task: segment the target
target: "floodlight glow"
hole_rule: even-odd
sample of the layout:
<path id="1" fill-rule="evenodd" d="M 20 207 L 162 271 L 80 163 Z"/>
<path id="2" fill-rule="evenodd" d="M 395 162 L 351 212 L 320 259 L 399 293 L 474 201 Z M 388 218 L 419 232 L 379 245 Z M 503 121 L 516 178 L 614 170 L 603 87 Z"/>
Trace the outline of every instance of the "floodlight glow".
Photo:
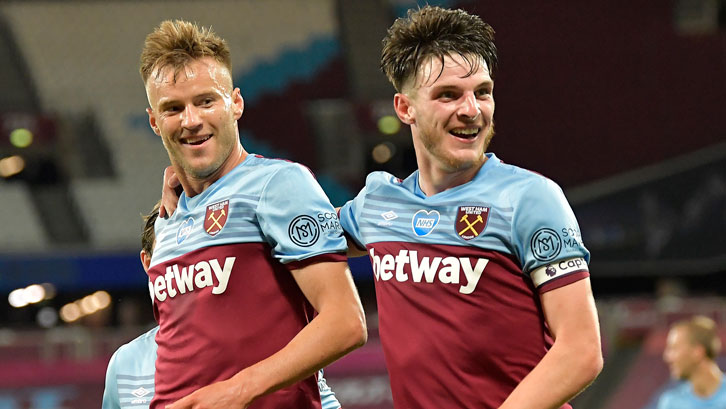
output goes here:
<path id="1" fill-rule="evenodd" d="M 43 328 L 50 328 L 56 325 L 58 318 L 58 314 L 54 308 L 50 307 L 44 307 L 38 311 L 36 316 L 36 320 L 39 326 Z"/>
<path id="2" fill-rule="evenodd" d="M 74 303 L 69 303 L 62 307 L 60 311 L 60 316 L 63 321 L 68 323 L 73 322 L 79 319 L 81 315 L 80 307 Z"/>
<path id="3" fill-rule="evenodd" d="M 22 308 L 28 304 L 27 300 L 25 296 L 25 289 L 16 289 L 11 292 L 8 296 L 8 301 L 11 306 L 15 308 Z"/>
<path id="4" fill-rule="evenodd" d="M 83 315 L 88 315 L 94 313 L 97 309 L 93 301 L 93 297 L 89 295 L 85 297 L 79 301 L 76 301 L 76 304 L 78 304 Z"/>
<path id="5" fill-rule="evenodd" d="M 103 309 L 108 307 L 111 303 L 111 296 L 105 291 L 98 291 L 92 295 L 95 301 L 95 303 L 98 307 L 98 309 Z"/>
<path id="6" fill-rule="evenodd" d="M 388 142 L 384 142 L 379 144 L 374 147 L 371 153 L 373 158 L 377 163 L 382 164 L 388 162 L 393 156 L 395 152 L 395 147 L 392 143 Z"/>
<path id="7" fill-rule="evenodd" d="M 22 157 L 16 155 L 0 159 L 0 177 L 4 177 L 6 178 L 17 174 L 21 172 L 25 167 L 25 162 Z"/>
<path id="8" fill-rule="evenodd" d="M 45 299 L 50 299 L 54 298 L 56 294 L 56 290 L 55 286 L 51 283 L 43 283 L 41 284 L 40 284 L 43 288 L 45 292 Z"/>
<path id="9" fill-rule="evenodd" d="M 390 115 L 386 115 L 381 117 L 378 121 L 377 125 L 380 132 L 387 135 L 391 135 L 396 134 L 400 129 L 401 123 L 396 116 Z"/>
<path id="10" fill-rule="evenodd" d="M 23 128 L 18 128 L 11 131 L 10 136 L 10 141 L 13 146 L 20 148 L 25 148 L 31 145 L 33 141 L 33 134 L 30 130 Z"/>
<path id="11" fill-rule="evenodd" d="M 25 299 L 28 304 L 32 304 L 37 303 L 41 301 L 45 298 L 45 291 L 42 286 L 37 284 L 33 284 L 25 288 L 24 295 Z"/>

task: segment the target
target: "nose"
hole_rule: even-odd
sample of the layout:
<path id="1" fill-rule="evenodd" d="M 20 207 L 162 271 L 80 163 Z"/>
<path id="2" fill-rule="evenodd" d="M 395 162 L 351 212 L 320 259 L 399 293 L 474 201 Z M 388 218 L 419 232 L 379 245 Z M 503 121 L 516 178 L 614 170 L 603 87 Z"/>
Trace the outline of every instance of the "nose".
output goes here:
<path id="1" fill-rule="evenodd" d="M 181 114 L 181 126 L 186 129 L 195 129 L 201 125 L 201 118 L 197 107 L 192 104 L 188 104 L 184 109 L 184 110 Z"/>
<path id="2" fill-rule="evenodd" d="M 458 114 L 466 119 L 473 120 L 478 117 L 481 112 L 478 102 L 474 93 L 467 93 L 462 97 L 462 101 L 459 107 Z"/>

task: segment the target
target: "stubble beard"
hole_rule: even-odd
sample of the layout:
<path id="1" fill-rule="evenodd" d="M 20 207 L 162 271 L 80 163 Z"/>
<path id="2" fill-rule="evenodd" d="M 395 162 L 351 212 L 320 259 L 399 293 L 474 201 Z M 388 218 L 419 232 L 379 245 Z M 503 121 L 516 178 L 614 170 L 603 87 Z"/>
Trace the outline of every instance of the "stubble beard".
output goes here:
<path id="1" fill-rule="evenodd" d="M 173 151 L 172 155 L 175 163 L 181 167 L 187 177 L 198 180 L 203 180 L 210 177 L 221 168 L 225 161 L 229 158 L 232 153 L 235 140 L 230 141 L 232 142 L 221 146 L 221 153 L 208 165 L 202 168 L 194 167 L 184 156 L 180 150 Z M 219 137 L 216 134 L 213 138 Z"/>
<path id="2" fill-rule="evenodd" d="M 485 138 L 479 153 L 473 160 L 463 160 L 455 157 L 447 153 L 436 140 L 434 137 L 430 137 L 422 133 L 420 138 L 426 150 L 431 153 L 433 157 L 441 163 L 447 172 L 456 172 L 461 171 L 482 165 L 485 160 L 485 153 L 495 133 L 494 128 L 494 124 L 492 123 Z"/>

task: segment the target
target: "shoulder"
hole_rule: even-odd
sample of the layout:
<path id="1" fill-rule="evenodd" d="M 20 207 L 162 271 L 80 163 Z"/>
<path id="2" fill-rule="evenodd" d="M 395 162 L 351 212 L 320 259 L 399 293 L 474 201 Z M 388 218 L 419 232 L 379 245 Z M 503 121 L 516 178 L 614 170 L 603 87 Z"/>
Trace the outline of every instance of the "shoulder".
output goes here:
<path id="1" fill-rule="evenodd" d="M 221 194 L 244 191 L 253 194 L 262 190 L 268 185 L 271 180 L 279 181 L 284 178 L 299 176 L 302 177 L 314 176 L 310 169 L 301 164 L 284 159 L 277 159 L 269 158 L 254 154 L 249 154 L 249 156 L 239 165 L 219 180 L 218 185 L 213 188 L 213 191 L 217 191 Z"/>
<path id="2" fill-rule="evenodd" d="M 563 191 L 559 185 L 551 179 L 539 173 L 517 166 L 504 163 L 493 157 L 497 162 L 485 176 L 487 182 L 481 187 L 489 192 L 495 192 L 515 210 L 523 207 L 529 210 L 533 207 L 542 209 L 551 208 L 559 208 L 568 205 Z"/>
<path id="3" fill-rule="evenodd" d="M 518 166 L 505 163 L 500 161 L 494 168 L 496 175 L 496 181 L 509 188 L 513 193 L 523 196 L 530 196 L 550 191 L 561 192 L 559 185 L 549 178 L 537 172 L 526 169 Z"/>
<path id="4" fill-rule="evenodd" d="M 253 155 L 249 160 L 249 166 L 260 172 L 270 173 L 274 174 L 274 173 L 283 171 L 294 172 L 304 172 L 313 175 L 312 171 L 307 167 L 299 163 L 290 160 L 278 158 L 269 158 L 258 155 Z"/>
<path id="5" fill-rule="evenodd" d="M 688 401 L 692 399 L 692 395 L 690 391 L 690 384 L 686 382 L 681 382 L 663 392 L 658 401 L 657 409 L 672 409 L 681 408 L 683 404 L 688 404 Z"/>
<path id="6" fill-rule="evenodd" d="M 381 171 L 370 172 L 366 178 L 365 187 L 365 191 L 368 193 L 392 189 L 405 189 L 408 184 L 414 185 L 413 184 L 414 175 L 413 174 L 404 180 L 397 177 L 387 172 Z"/>
<path id="7" fill-rule="evenodd" d="M 384 185 L 388 185 L 397 186 L 402 184 L 403 180 L 387 172 L 383 171 L 374 171 L 367 175 L 366 180 L 366 186 L 371 185 L 371 186 Z"/>
<path id="8" fill-rule="evenodd" d="M 291 183 L 304 180 L 311 181 L 315 180 L 315 176 L 311 169 L 304 165 L 296 162 L 284 159 L 273 159 L 256 155 L 251 160 L 252 169 L 254 169 L 255 177 L 266 183 L 273 181 L 276 183 Z"/>
<path id="9" fill-rule="evenodd" d="M 118 348 L 114 355 L 116 361 L 119 361 L 127 359 L 136 359 L 139 355 L 152 352 L 155 353 L 157 346 L 155 340 L 155 336 L 158 331 L 159 327 L 157 326 Z"/>

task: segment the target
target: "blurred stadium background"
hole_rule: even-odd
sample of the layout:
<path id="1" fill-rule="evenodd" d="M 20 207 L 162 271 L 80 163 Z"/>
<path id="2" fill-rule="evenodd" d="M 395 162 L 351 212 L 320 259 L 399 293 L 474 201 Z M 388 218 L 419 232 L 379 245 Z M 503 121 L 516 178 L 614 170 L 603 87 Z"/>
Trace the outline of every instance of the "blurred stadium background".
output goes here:
<path id="1" fill-rule="evenodd" d="M 159 197 L 162 170 L 168 160 L 161 142 L 149 129 L 144 108 L 148 105 L 136 65 L 144 36 L 163 19 L 183 18 L 211 26 L 232 45 L 235 85 L 240 86 L 247 106 L 240 123 L 244 147 L 250 152 L 295 160 L 310 166 L 336 206 L 360 190 L 366 173 L 380 168 L 404 177 L 415 168 L 409 133 L 392 115 L 392 89 L 378 69 L 380 41 L 393 19 L 418 3 L 414 0 L 62 1 L 6 0 L 0 3 L 0 342 L 0 409 L 99 408 L 107 362 L 113 350 L 153 325 L 144 273 L 138 260 L 141 217 Z M 726 327 L 726 177 L 726 8 L 721 0 L 537 1 L 432 1 L 428 4 L 462 8 L 480 15 L 496 29 L 501 64 L 496 80 L 497 134 L 490 149 L 507 162 L 538 171 L 562 185 L 580 221 L 584 241 L 592 253 L 592 281 L 600 315 L 606 364 L 602 375 L 573 403 L 580 409 L 645 409 L 669 378 L 661 357 L 667 324 L 696 312 L 710 316 Z M 347 409 L 391 408 L 390 392 L 377 337 L 375 297 L 369 263 L 365 258 L 350 261 L 369 317 L 369 344 L 328 368 L 329 382 Z"/>

